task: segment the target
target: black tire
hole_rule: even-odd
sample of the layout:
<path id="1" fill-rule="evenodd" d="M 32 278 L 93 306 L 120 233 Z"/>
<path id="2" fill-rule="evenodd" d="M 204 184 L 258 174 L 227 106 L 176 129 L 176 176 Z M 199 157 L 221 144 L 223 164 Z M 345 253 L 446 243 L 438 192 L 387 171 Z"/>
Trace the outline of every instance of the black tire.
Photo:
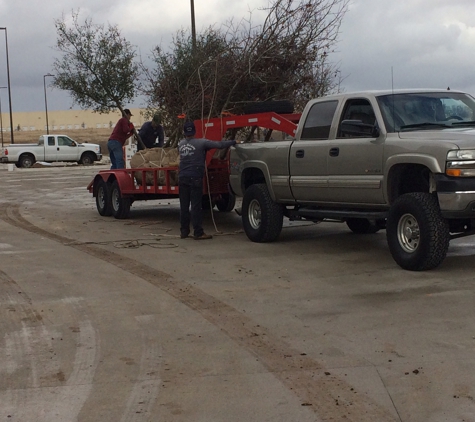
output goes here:
<path id="1" fill-rule="evenodd" d="M 210 202 L 210 198 L 208 194 L 202 196 L 202 210 L 209 210 L 213 208 L 214 206 L 214 202 L 211 200 Z"/>
<path id="2" fill-rule="evenodd" d="M 352 232 L 358 234 L 374 234 L 380 230 L 380 226 L 374 220 L 354 218 L 346 220 L 347 225 Z"/>
<path id="3" fill-rule="evenodd" d="M 84 152 L 86 153 L 83 153 L 79 161 L 79 164 L 81 164 L 85 166 L 93 165 L 96 158 L 97 157 L 93 154 L 89 152 Z"/>
<path id="4" fill-rule="evenodd" d="M 102 179 L 97 182 L 97 188 L 95 188 L 96 192 L 96 207 L 98 211 L 101 216 L 111 216 L 112 214 L 111 189 L 109 184 Z"/>
<path id="5" fill-rule="evenodd" d="M 442 217 L 437 199 L 432 194 L 420 192 L 405 194 L 396 199 L 390 210 L 386 228 L 388 245 L 391 253 L 396 263 L 406 270 L 417 271 L 429 270 L 437 267 L 445 258 L 448 250 L 450 239 L 449 223 Z"/>
<path id="6" fill-rule="evenodd" d="M 23 154 L 19 159 L 19 166 L 23 168 L 31 168 L 35 163 L 35 159 L 33 155 L 29 154 Z"/>
<path id="7" fill-rule="evenodd" d="M 112 215 L 117 219 L 126 219 L 129 215 L 131 204 L 131 199 L 122 197 L 119 185 L 117 181 L 113 181 L 111 188 L 111 201 Z"/>
<path id="8" fill-rule="evenodd" d="M 236 196 L 232 193 L 228 193 L 224 194 L 221 194 L 220 198 L 216 201 L 216 205 L 217 209 L 221 212 L 230 212 L 234 209 L 236 201 Z"/>
<path id="9" fill-rule="evenodd" d="M 271 242 L 276 240 L 279 236 L 282 229 L 283 221 L 283 207 L 273 201 L 265 184 L 256 184 L 249 187 L 245 192 L 242 205 L 242 217 L 244 230 L 249 239 L 254 242 Z"/>
<path id="10" fill-rule="evenodd" d="M 247 104 L 243 107 L 244 114 L 251 114 L 267 112 L 275 112 L 281 114 L 289 114 L 294 112 L 294 105 L 291 101 L 287 100 L 270 100 L 272 101 L 255 102 Z"/>

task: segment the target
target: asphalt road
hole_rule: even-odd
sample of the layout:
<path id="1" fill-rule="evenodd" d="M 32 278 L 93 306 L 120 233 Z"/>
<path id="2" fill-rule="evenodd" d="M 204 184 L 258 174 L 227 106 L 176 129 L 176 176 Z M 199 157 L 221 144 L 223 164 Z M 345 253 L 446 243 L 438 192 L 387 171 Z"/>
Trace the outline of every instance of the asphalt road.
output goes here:
<path id="1" fill-rule="evenodd" d="M 135 202 L 128 221 L 99 216 L 86 186 L 101 166 L 87 168 L 79 166 L 7 170 L 7 165 L 0 165 L 0 421 L 23 422 L 115 421 L 260 422 L 355 421 L 362 422 L 411 421 L 418 422 L 475 421 L 475 335 L 474 302 L 475 237 L 452 241 L 447 259 L 437 270 L 419 273 L 401 270 L 390 257 L 383 231 L 373 235 L 354 235 L 341 223 L 307 224 L 286 224 L 278 243 L 254 244 L 242 233 L 240 218 L 235 212 L 206 214 L 205 231 L 215 235 L 212 241 L 179 240 L 179 208 L 176 200 Z"/>

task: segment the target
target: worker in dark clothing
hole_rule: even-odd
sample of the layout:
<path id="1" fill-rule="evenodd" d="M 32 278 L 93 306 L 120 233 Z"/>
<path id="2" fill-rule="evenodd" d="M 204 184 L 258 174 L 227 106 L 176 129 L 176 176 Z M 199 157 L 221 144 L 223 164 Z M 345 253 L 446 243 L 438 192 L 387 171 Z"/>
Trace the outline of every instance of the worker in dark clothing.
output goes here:
<path id="1" fill-rule="evenodd" d="M 163 147 L 164 141 L 164 132 L 163 128 L 161 124 L 161 120 L 159 115 L 155 114 L 151 121 L 145 122 L 142 126 L 139 131 L 139 135 L 143 142 L 146 148 L 159 147 Z M 145 149 L 140 143 L 137 145 L 137 149 L 140 150 Z"/>
<path id="2" fill-rule="evenodd" d="M 194 240 L 201 240 L 210 239 L 213 237 L 204 233 L 202 226 L 203 213 L 202 213 L 203 179 L 205 171 L 206 152 L 211 149 L 222 149 L 227 148 L 236 144 L 236 140 L 227 140 L 219 142 L 194 137 L 196 130 L 193 122 L 186 122 L 184 125 L 184 134 L 185 138 L 179 142 L 178 149 L 180 158 L 179 171 L 180 224 L 180 238 L 187 238 L 190 233 L 190 220 L 193 227 Z M 190 211 L 190 203 L 191 205 L 191 214 Z"/>
<path id="3" fill-rule="evenodd" d="M 129 109 L 124 109 L 121 117 L 115 126 L 112 133 L 109 138 L 107 145 L 111 162 L 111 169 L 120 169 L 125 168 L 125 163 L 123 153 L 123 147 L 127 139 L 133 134 L 137 134 L 135 127 L 130 121 L 132 115 Z"/>

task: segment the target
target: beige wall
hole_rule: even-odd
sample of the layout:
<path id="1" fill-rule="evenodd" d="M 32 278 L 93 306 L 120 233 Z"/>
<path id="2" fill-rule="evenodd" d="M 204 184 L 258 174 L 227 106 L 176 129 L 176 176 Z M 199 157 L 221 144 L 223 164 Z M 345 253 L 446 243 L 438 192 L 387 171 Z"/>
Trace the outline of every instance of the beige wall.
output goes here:
<path id="1" fill-rule="evenodd" d="M 68 110 L 66 111 L 48 111 L 48 125 L 50 130 L 59 130 L 66 129 L 70 130 L 86 128 L 113 128 L 120 117 L 120 111 L 114 113 L 104 114 L 95 113 L 89 110 Z M 46 130 L 46 111 L 39 112 L 15 112 L 12 114 L 14 130 L 17 131 L 19 126 L 21 131 Z M 133 115 L 131 120 L 136 127 L 140 127 L 147 119 L 144 118 L 145 109 L 130 109 Z M 1 125 L 4 132 L 10 132 L 10 114 L 3 112 L 1 115 Z"/>

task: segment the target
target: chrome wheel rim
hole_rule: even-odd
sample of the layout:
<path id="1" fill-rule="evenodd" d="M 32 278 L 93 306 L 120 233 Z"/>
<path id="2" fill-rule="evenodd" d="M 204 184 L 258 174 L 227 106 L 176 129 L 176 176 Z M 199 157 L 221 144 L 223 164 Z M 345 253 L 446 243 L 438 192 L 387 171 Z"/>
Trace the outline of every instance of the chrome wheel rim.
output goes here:
<path id="1" fill-rule="evenodd" d="M 259 201 L 258 201 L 254 199 L 250 202 L 248 210 L 248 214 L 249 222 L 252 228 L 255 229 L 259 229 L 259 228 L 261 224 L 261 207 Z"/>
<path id="2" fill-rule="evenodd" d="M 416 218 L 411 214 L 404 214 L 400 219 L 398 224 L 397 231 L 397 235 L 399 243 L 404 251 L 408 253 L 414 253 L 419 246 L 420 242 L 420 230 L 419 225 Z"/>
<path id="3" fill-rule="evenodd" d="M 98 202 L 101 209 L 104 209 L 105 207 L 105 191 L 103 187 L 100 187 L 98 191 L 97 198 L 98 198 Z"/>
<path id="4" fill-rule="evenodd" d="M 114 189 L 112 193 L 112 204 L 115 211 L 117 211 L 119 208 L 119 198 L 120 200 L 119 192 L 116 190 L 118 189 Z"/>

